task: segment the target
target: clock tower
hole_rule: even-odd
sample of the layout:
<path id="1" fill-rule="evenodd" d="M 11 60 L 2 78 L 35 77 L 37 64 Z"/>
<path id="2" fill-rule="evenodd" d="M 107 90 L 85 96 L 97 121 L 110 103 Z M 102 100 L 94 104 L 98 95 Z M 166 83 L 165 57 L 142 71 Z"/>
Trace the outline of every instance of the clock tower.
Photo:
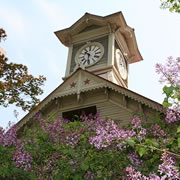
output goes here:
<path id="1" fill-rule="evenodd" d="M 131 121 L 133 112 L 147 113 L 145 114 L 150 117 L 155 113 L 159 113 L 163 110 L 161 105 L 143 96 L 128 89 L 129 64 L 143 60 L 137 46 L 134 30 L 127 25 L 122 13 L 118 12 L 104 17 L 87 13 L 70 27 L 56 32 L 55 33 L 58 38 L 69 50 L 67 60 L 66 71 L 63 82 L 43 100 L 39 103 L 38 108 L 35 108 L 26 115 L 22 120 L 18 122 L 18 127 L 21 135 L 25 134 L 27 129 L 32 128 L 36 128 L 38 123 L 34 116 L 40 112 L 45 120 L 60 118 L 67 119 L 71 121 L 77 120 L 73 118 L 81 115 L 82 113 L 94 115 L 98 112 L 100 112 L 103 119 L 109 118 L 121 122 L 121 125 L 125 125 Z"/>
<path id="2" fill-rule="evenodd" d="M 137 46 L 134 29 L 128 26 L 123 16 L 122 12 L 118 12 L 104 17 L 87 13 L 83 16 L 76 22 L 70 27 L 62 30 L 56 31 L 55 33 L 58 38 L 63 44 L 69 48 L 66 68 L 65 79 L 80 67 L 89 71 L 106 79 L 126 88 L 128 88 L 129 64 L 137 62 L 143 59 L 142 58 Z"/>

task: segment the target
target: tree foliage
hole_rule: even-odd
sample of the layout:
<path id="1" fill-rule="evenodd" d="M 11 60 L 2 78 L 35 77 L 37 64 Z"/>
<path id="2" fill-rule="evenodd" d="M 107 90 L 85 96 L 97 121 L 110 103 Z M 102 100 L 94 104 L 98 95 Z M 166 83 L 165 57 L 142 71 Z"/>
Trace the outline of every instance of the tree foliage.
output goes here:
<path id="1" fill-rule="evenodd" d="M 43 85 L 46 78 L 40 75 L 39 77 L 32 77 L 34 76 L 28 73 L 28 69 L 25 65 L 8 62 L 8 57 L 7 59 L 4 55 L 0 55 L 0 105 L 6 107 L 10 104 L 14 104 L 19 107 L 21 107 L 24 111 L 29 110 L 33 107 L 39 103 L 39 98 L 38 100 L 37 96 L 43 94 L 43 90 L 39 87 Z M 0 28 L 0 42 L 6 39 L 6 34 L 4 30 Z"/>
<path id="2" fill-rule="evenodd" d="M 170 12 L 175 12 L 180 13 L 180 0 L 161 0 L 161 8 L 165 9 L 169 9 Z"/>

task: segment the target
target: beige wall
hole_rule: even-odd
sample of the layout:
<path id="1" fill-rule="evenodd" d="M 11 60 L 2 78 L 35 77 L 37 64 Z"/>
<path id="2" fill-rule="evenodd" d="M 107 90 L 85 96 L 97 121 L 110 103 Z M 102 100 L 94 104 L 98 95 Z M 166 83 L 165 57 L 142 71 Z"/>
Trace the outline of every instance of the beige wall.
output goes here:
<path id="1" fill-rule="evenodd" d="M 103 88 L 98 90 L 90 91 L 85 93 L 81 93 L 81 99 L 79 103 L 77 100 L 77 96 L 73 95 L 58 99 L 56 105 L 55 102 L 54 102 L 43 109 L 44 118 L 54 118 L 54 119 L 62 117 L 62 113 L 68 111 L 79 109 L 95 105 L 97 107 L 97 111 L 101 111 L 100 112 L 103 118 L 108 118 L 122 121 L 122 124 L 126 124 L 131 120 L 133 113 L 139 111 L 144 112 L 147 114 L 151 114 L 155 112 L 155 111 L 150 108 L 146 106 L 141 106 L 141 104 L 129 98 L 124 98 L 124 96 L 118 93 L 111 90 L 106 90 Z"/>
<path id="2" fill-rule="evenodd" d="M 107 88 L 100 88 L 102 89 L 98 89 L 82 93 L 81 94 L 79 102 L 77 99 L 77 94 L 73 95 L 67 96 L 54 100 L 49 103 L 43 108 L 42 107 L 41 112 L 42 114 L 45 119 L 52 119 L 61 118 L 63 112 L 79 109 L 92 106 L 96 106 L 97 107 L 97 111 L 100 112 L 102 117 L 106 119 L 107 118 L 118 120 L 124 125 L 128 124 L 133 116 L 133 113 L 139 111 L 146 114 L 147 116 L 152 117 L 152 114 L 156 114 L 154 113 L 158 112 L 149 107 L 141 104 L 134 100 L 130 98 L 126 97 L 119 93 L 114 91 Z M 36 128 L 37 124 L 37 120 L 32 120 L 32 119 L 28 121 L 28 123 L 22 128 L 21 129 L 22 133 L 21 134 L 25 133 L 27 129 L 32 128 Z"/>

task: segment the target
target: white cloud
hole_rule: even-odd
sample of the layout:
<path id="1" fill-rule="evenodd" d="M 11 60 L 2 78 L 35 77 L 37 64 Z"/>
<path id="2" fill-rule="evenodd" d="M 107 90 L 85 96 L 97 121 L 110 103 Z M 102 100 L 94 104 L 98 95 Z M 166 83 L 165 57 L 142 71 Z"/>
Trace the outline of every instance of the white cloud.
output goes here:
<path id="1" fill-rule="evenodd" d="M 16 36 L 20 37 L 24 37 L 24 33 L 25 27 L 23 16 L 14 8 L 13 8 L 6 6 L 2 5 L 1 7 L 0 5 L 0 16 L 1 26 L 5 25 L 4 26 L 10 31 L 10 30 L 14 32 L 12 33 L 17 35 Z"/>
<path id="2" fill-rule="evenodd" d="M 67 14 L 67 13 L 64 12 L 62 8 L 60 8 L 60 5 L 56 3 L 47 1 L 48 0 L 35 0 L 34 3 L 36 3 L 45 14 L 47 17 L 49 21 L 49 23 L 51 23 L 54 29 L 55 28 L 59 28 L 67 26 L 68 19 L 67 21 L 68 17 L 69 18 Z"/>

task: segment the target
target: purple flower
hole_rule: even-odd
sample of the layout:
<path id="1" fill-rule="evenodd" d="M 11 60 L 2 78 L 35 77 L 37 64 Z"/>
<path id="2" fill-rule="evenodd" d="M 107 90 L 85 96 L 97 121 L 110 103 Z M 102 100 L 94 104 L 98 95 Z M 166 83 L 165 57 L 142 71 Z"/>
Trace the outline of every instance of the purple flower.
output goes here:
<path id="1" fill-rule="evenodd" d="M 175 180 L 180 178 L 180 175 L 178 170 L 175 166 L 175 162 L 172 156 L 168 155 L 165 151 L 162 155 L 161 161 L 162 159 L 163 163 L 159 165 L 158 170 L 158 172 L 162 175 L 164 174 L 169 179 Z"/>
<path id="2" fill-rule="evenodd" d="M 95 175 L 93 175 L 95 174 L 90 171 L 87 171 L 85 175 L 84 174 L 84 179 L 87 180 L 92 180 L 96 179 Z"/>
<path id="3" fill-rule="evenodd" d="M 121 141 L 127 140 L 134 136 L 135 136 L 136 133 L 132 130 L 124 130 L 118 127 L 117 124 L 113 123 L 115 122 L 111 120 L 105 120 L 98 122 L 94 122 L 94 125 L 95 135 L 90 137 L 89 142 L 97 148 L 99 149 L 106 148 L 112 145 L 116 144 L 116 146 L 120 149 L 122 149 L 122 145 L 125 144 Z"/>
<path id="4" fill-rule="evenodd" d="M 131 122 L 131 124 L 132 124 L 134 129 L 139 128 L 141 128 L 142 122 L 138 116 L 134 116 Z"/>
<path id="5" fill-rule="evenodd" d="M 16 162 L 15 163 L 16 167 L 18 167 L 26 171 L 30 170 L 31 168 L 32 157 L 29 152 L 25 150 L 24 145 L 24 144 L 19 142 L 17 146 L 16 145 L 16 150 L 14 154 L 13 153 L 13 157 L 12 160 Z"/>
<path id="6" fill-rule="evenodd" d="M 142 159 L 141 161 L 137 153 L 133 152 L 131 153 L 130 153 L 128 157 L 132 165 L 136 168 L 140 168 L 142 165 Z"/>
<path id="7" fill-rule="evenodd" d="M 152 125 L 150 128 L 150 131 L 154 136 L 161 137 L 163 136 L 164 138 L 166 136 L 166 132 L 165 134 L 164 130 L 162 130 L 160 126 L 158 124 L 154 124 L 156 125 Z"/>
<path id="8" fill-rule="evenodd" d="M 178 108 L 173 107 L 175 108 L 172 109 L 168 108 L 166 112 L 166 116 L 165 121 L 168 123 L 180 122 L 180 109 Z"/>
<path id="9" fill-rule="evenodd" d="M 1 126 L 0 129 L 0 144 L 4 145 L 2 146 L 7 146 L 16 145 L 17 141 L 17 126 L 15 125 L 11 126 L 13 127 L 9 127 L 9 128 L 6 132 Z"/>
<path id="10" fill-rule="evenodd" d="M 160 64 L 156 64 L 156 72 L 159 74 L 161 74 L 160 80 L 159 80 L 162 84 L 162 82 L 173 85 L 174 86 L 176 86 L 180 84 L 180 58 L 174 59 L 172 58 L 174 57 L 170 57 L 167 59 L 167 63 L 164 65 Z"/>

